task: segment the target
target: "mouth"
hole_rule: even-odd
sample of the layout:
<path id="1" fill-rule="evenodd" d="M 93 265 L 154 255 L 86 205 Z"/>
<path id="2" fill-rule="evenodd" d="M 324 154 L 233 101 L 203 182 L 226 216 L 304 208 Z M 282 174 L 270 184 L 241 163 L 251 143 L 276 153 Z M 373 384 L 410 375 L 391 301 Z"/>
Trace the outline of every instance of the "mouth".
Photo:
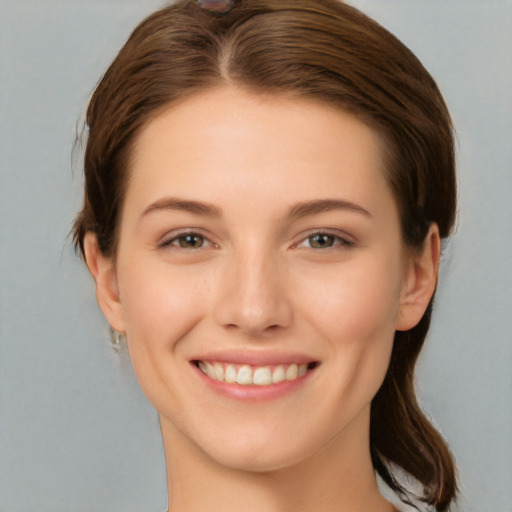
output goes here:
<path id="1" fill-rule="evenodd" d="M 260 366 L 255 366 L 247 364 L 237 364 L 218 361 L 194 360 L 193 363 L 202 372 L 211 379 L 220 383 L 235 384 L 242 386 L 270 386 L 282 383 L 295 381 L 305 376 L 317 366 L 318 362 L 280 364 Z"/>

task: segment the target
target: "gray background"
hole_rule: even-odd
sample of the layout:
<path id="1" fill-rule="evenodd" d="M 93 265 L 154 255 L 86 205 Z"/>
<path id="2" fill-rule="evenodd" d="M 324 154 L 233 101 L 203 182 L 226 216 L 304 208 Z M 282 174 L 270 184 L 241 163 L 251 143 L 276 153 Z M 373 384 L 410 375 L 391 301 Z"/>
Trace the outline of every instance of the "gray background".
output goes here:
<path id="1" fill-rule="evenodd" d="M 76 123 L 82 114 L 94 85 L 136 22 L 163 2 L 154 0 L 54 1 L 0 0 L 0 489 L 1 512 L 162 512 L 166 506 L 165 471 L 157 417 L 140 392 L 126 355 L 118 355 L 109 347 L 107 327 L 95 304 L 92 280 L 72 251 L 67 235 L 81 199 L 80 158 L 76 158 L 71 172 L 71 151 Z M 466 512 L 512 512 L 512 229 L 512 129 L 512 58 L 512 5 L 511 1 L 431 0 L 353 0 L 355 4 L 392 30 L 420 57 L 438 81 L 453 114 L 458 134 L 460 207 L 458 229 L 445 253 L 434 324 L 419 370 L 418 383 L 421 402 L 450 443 L 460 467 L 462 493 L 459 510 Z"/>

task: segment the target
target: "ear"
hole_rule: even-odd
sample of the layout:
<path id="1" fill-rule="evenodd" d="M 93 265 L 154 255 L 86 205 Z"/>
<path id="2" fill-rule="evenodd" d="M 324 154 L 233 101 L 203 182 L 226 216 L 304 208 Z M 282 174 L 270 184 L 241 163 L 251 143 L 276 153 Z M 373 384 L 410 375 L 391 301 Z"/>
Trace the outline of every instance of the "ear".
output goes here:
<path id="1" fill-rule="evenodd" d="M 397 330 L 406 331 L 416 326 L 421 319 L 436 289 L 440 258 L 440 249 L 441 245 L 439 231 L 437 224 L 432 223 L 425 239 L 424 244 L 420 251 L 411 253 L 407 258 L 404 281 L 400 295 L 399 311 L 395 328 Z"/>
<path id="2" fill-rule="evenodd" d="M 97 236 L 91 232 L 85 234 L 84 243 L 84 251 L 87 266 L 96 283 L 96 297 L 98 305 L 112 328 L 123 334 L 125 333 L 125 326 L 121 301 L 119 294 L 116 269 L 114 259 L 103 255 L 99 247 Z"/>

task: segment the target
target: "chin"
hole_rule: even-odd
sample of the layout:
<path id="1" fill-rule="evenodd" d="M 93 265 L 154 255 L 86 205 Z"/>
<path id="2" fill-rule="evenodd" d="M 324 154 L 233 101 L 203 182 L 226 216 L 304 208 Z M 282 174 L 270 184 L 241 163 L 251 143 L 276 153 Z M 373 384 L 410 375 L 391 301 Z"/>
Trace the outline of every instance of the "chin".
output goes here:
<path id="1" fill-rule="evenodd" d="M 237 471 L 257 473 L 265 473 L 301 467 L 302 464 L 322 464 L 325 455 L 332 455 L 332 451 L 348 451 L 361 444 L 356 439 L 367 440 L 369 413 L 369 406 L 362 409 L 361 413 L 349 418 L 337 414 L 337 421 L 331 422 L 326 417 L 324 422 L 315 424 L 305 417 L 302 425 L 284 421 L 272 424 L 264 423 L 241 426 L 235 431 L 226 432 L 206 439 L 198 440 L 198 444 L 209 457 L 220 465 Z M 346 446 L 349 439 L 351 446 Z"/>
<path id="2" fill-rule="evenodd" d="M 277 471 L 293 467 L 299 464 L 313 454 L 299 446 L 285 446 L 281 443 L 279 447 L 274 446 L 277 444 L 268 442 L 258 444 L 251 440 L 241 446 L 239 445 L 227 447 L 209 455 L 219 464 L 225 467 L 238 471 L 256 473 L 265 473 Z"/>

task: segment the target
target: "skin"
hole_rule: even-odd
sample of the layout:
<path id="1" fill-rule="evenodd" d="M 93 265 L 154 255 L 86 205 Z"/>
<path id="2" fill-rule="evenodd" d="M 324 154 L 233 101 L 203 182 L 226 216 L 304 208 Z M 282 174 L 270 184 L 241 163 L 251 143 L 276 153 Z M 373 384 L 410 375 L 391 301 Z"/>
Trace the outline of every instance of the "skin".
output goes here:
<path id="1" fill-rule="evenodd" d="M 254 95 L 233 87 L 210 90 L 169 106 L 146 126 L 137 140 L 120 221 L 119 241 L 115 259 L 102 256 L 92 232 L 85 237 L 86 260 L 97 285 L 97 301 L 113 328 L 127 335 L 129 353 L 140 385 L 159 413 L 166 456 L 171 511 L 299 511 L 392 512 L 393 506 L 379 495 L 369 453 L 369 406 L 386 373 L 395 331 L 410 329 L 420 320 L 436 286 L 439 257 L 439 234 L 433 224 L 421 251 L 411 251 L 403 245 L 397 206 L 383 173 L 380 144 L 374 132 L 352 115 L 332 107 L 299 98 Z M 212 356 L 218 359 L 234 354 L 240 361 L 256 357 L 284 358 L 303 357 L 316 362 L 316 368 L 291 391 L 277 398 L 262 400 L 240 399 L 218 393 L 191 361 Z M 185 234 L 196 233 L 191 248 Z"/>

